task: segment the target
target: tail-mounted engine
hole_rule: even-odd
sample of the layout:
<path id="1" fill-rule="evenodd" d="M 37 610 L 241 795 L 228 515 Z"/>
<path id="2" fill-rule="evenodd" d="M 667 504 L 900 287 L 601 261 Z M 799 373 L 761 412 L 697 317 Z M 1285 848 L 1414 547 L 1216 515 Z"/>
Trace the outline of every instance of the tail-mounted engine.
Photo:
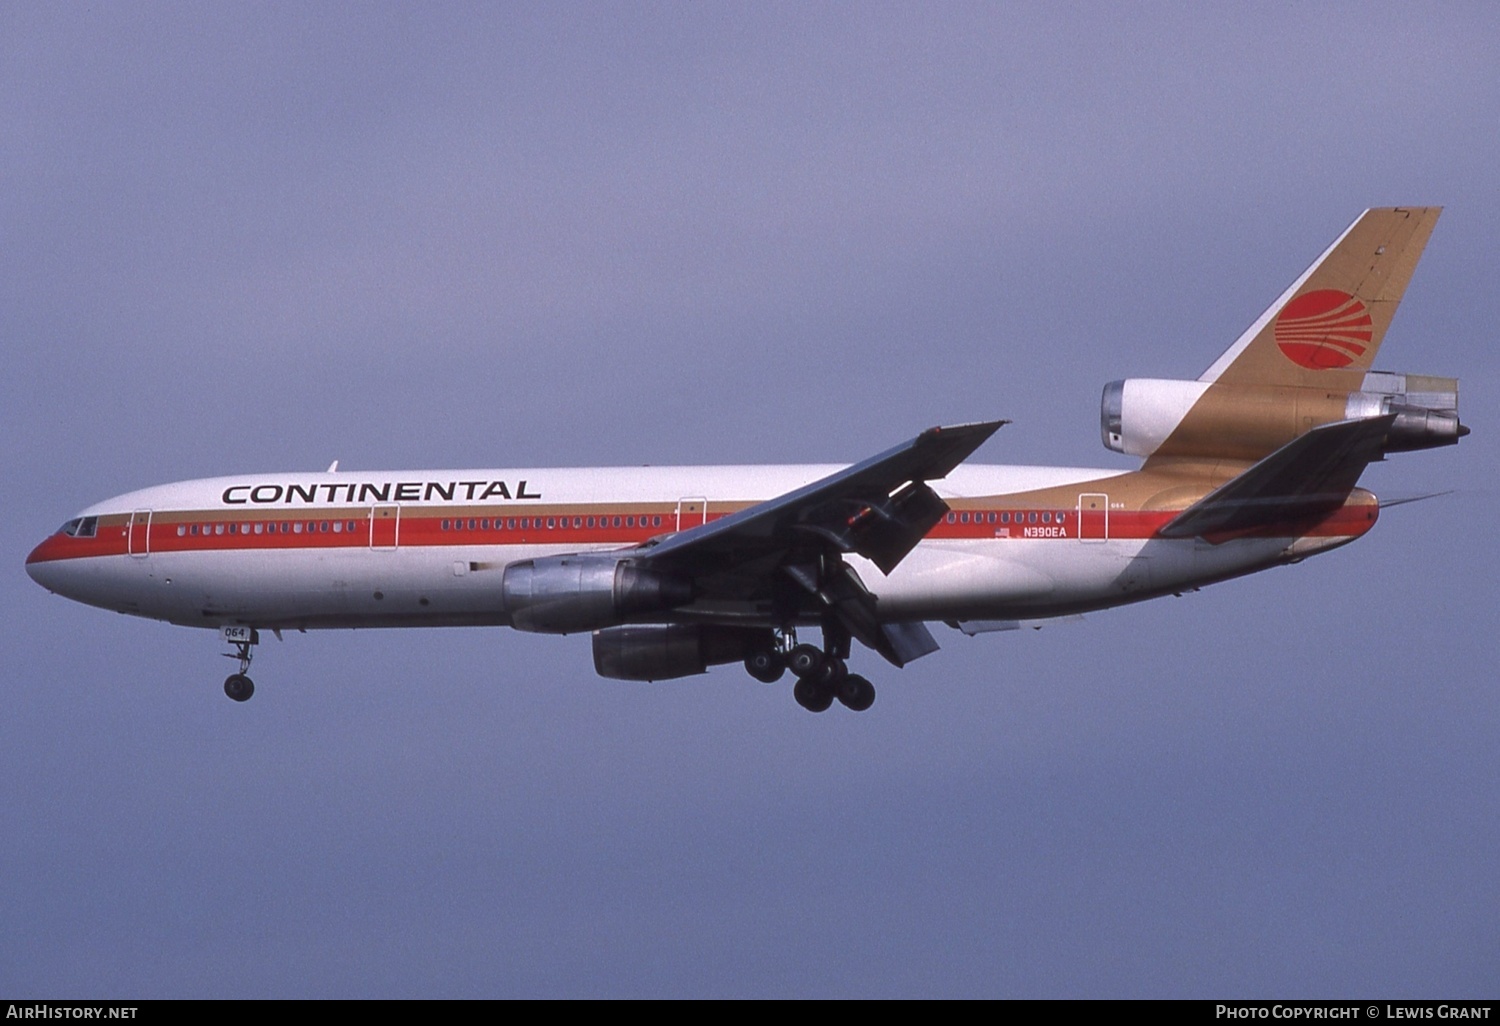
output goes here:
<path id="1" fill-rule="evenodd" d="M 1360 391 L 1352 392 L 1293 386 L 1253 386 L 1156 379 L 1130 379 L 1112 382 L 1104 388 L 1101 406 L 1101 433 L 1106 448 L 1143 458 L 1154 454 L 1258 460 L 1318 425 L 1397 414 L 1382 451 L 1388 453 L 1452 445 L 1469 431 L 1459 423 L 1457 379 L 1376 372 L 1365 375 Z"/>
<path id="2" fill-rule="evenodd" d="M 512 564 L 505 569 L 501 584 L 504 607 L 514 627 L 525 631 L 562 634 L 599 629 L 618 624 L 634 616 L 662 612 L 692 601 L 693 591 L 690 582 L 653 570 L 633 565 L 628 557 L 605 553 L 552 556 Z"/>

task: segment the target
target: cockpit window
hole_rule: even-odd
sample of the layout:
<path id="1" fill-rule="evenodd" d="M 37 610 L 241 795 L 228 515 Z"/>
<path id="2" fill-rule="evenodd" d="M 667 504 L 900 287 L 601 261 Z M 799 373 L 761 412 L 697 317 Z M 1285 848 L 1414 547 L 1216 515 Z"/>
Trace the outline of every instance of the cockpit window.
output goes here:
<path id="1" fill-rule="evenodd" d="M 91 538 L 96 536 L 98 520 L 97 516 L 70 519 L 62 525 L 58 532 L 71 537 Z"/>

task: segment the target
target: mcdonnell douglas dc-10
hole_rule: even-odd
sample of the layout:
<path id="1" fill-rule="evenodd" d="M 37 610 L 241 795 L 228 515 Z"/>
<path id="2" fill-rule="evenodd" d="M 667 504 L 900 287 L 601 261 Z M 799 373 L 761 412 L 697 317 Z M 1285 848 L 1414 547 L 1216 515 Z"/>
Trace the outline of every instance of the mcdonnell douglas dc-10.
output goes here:
<path id="1" fill-rule="evenodd" d="M 772 683 L 790 669 L 796 701 L 809 710 L 870 707 L 875 688 L 846 665 L 855 641 L 899 667 L 938 648 L 928 624 L 943 623 L 974 635 L 1171 594 L 1303 559 L 1353 541 L 1374 526 L 1381 503 L 1356 483 L 1368 464 L 1390 453 L 1455 444 L 1469 430 L 1458 422 L 1456 379 L 1372 371 L 1372 362 L 1438 216 L 1438 207 L 1366 210 L 1197 380 L 1128 379 L 1105 386 L 1101 410 L 1104 445 L 1145 461 L 1134 471 L 973 465 L 964 462 L 1004 421 L 935 428 L 851 467 L 803 465 L 496 470 L 242 475 L 147 488 L 88 507 L 34 549 L 26 570 L 45 589 L 105 609 L 220 631 L 240 663 L 223 688 L 237 702 L 254 692 L 247 673 L 261 630 L 453 625 L 500 626 L 556 635 L 591 631 L 595 668 L 605 677 L 646 682 L 703 673 L 712 665 L 739 662 L 758 680 Z M 815 627 L 822 644 L 798 640 Z"/>

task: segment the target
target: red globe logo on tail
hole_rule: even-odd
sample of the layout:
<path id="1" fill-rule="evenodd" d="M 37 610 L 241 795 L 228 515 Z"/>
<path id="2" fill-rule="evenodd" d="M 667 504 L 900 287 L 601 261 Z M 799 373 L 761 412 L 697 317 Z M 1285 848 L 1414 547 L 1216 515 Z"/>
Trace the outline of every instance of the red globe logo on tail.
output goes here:
<path id="1" fill-rule="evenodd" d="M 1372 320 L 1366 307 L 1360 300 L 1342 291 L 1326 289 L 1306 293 L 1295 298 L 1285 306 L 1277 318 L 1274 329 L 1275 341 L 1284 355 L 1300 366 L 1315 370 L 1346 367 L 1368 350 L 1373 336 Z"/>

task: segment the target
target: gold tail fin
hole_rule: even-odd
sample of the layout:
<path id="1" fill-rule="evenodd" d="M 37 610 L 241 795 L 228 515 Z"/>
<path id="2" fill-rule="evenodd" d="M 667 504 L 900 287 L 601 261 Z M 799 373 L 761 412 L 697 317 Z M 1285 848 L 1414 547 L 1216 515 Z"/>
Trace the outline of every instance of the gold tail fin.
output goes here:
<path id="1" fill-rule="evenodd" d="M 1296 386 L 1356 390 L 1371 365 L 1442 208 L 1436 207 L 1370 208 L 1354 221 L 1323 255 L 1306 270 L 1198 380 L 1229 386 Z"/>

